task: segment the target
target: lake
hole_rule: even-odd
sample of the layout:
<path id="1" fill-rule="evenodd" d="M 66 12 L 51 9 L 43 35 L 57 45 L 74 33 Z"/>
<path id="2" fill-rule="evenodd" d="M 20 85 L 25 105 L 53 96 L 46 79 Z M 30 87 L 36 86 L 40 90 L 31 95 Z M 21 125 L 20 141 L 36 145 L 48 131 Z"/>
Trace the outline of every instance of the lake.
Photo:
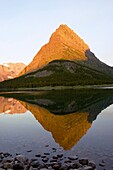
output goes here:
<path id="1" fill-rule="evenodd" d="M 94 160 L 97 164 L 97 169 L 106 169 L 110 170 L 113 166 L 113 90 L 109 89 L 98 89 L 94 90 L 88 89 L 89 90 L 82 89 L 80 90 L 63 90 L 41 91 L 21 92 L 17 92 L 1 93 L 0 96 L 0 152 L 8 152 L 14 155 L 19 154 L 23 154 L 27 157 L 34 158 L 36 154 L 43 154 L 49 152 L 51 157 L 56 154 L 62 153 L 66 156 L 71 155 L 76 155 L 79 157 L 87 157 L 91 160 Z M 99 166 L 98 165 L 101 161 L 105 163 L 105 168 Z"/>

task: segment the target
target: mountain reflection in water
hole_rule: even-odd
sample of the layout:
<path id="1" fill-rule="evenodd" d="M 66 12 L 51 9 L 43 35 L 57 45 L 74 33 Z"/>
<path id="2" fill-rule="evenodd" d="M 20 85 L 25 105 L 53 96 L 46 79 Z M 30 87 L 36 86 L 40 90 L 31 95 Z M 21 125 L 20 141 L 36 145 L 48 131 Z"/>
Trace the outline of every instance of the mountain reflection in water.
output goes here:
<path id="1" fill-rule="evenodd" d="M 11 114 L 15 114 L 19 113 L 19 114 L 27 112 L 26 111 L 26 110 L 24 106 L 17 100 L 12 98 L 8 98 L 0 97 L 0 113 Z"/>
<path id="2" fill-rule="evenodd" d="M 17 113 L 23 112 L 23 111 L 23 107 L 19 105 L 24 106 L 24 113 L 26 109 L 30 111 L 38 121 L 44 128 L 46 130 L 51 132 L 54 139 L 58 144 L 64 148 L 64 150 L 69 150 L 86 134 L 92 123 L 96 118 L 99 113 L 113 103 L 113 91 L 111 90 L 100 90 L 96 89 L 98 90 L 64 90 L 39 92 L 19 93 L 15 93 L 1 94 L 2 96 L 9 97 L 15 98 L 13 103 L 18 103 L 19 107 L 20 108 L 22 108 L 22 111 L 18 111 L 17 109 Z M 4 101 L 8 101 L 8 108 L 13 108 L 9 106 L 11 99 L 9 98 L 9 99 L 1 97 L 2 103 L 4 103 Z M 16 101 L 15 99 L 19 100 L 20 101 Z M 1 104 L 0 107 L 2 107 Z M 11 114 L 11 112 L 8 113 Z"/>

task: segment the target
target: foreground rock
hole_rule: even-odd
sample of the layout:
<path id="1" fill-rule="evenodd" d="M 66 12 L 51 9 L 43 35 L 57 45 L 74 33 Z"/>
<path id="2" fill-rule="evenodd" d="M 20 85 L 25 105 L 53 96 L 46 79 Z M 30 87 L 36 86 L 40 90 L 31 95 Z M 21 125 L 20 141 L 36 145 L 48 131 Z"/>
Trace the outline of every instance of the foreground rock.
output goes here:
<path id="1" fill-rule="evenodd" d="M 64 157 L 64 155 L 63 154 L 59 155 L 56 155 L 51 158 L 50 158 L 48 154 L 46 155 L 39 155 L 41 156 L 35 159 L 29 159 L 26 157 L 22 155 L 18 155 L 14 157 L 8 153 L 0 153 L 0 170 L 77 170 L 75 169 L 82 170 L 95 170 L 96 168 L 96 166 L 94 162 L 90 161 L 86 158 L 78 159 L 78 157 L 76 156 Z"/>

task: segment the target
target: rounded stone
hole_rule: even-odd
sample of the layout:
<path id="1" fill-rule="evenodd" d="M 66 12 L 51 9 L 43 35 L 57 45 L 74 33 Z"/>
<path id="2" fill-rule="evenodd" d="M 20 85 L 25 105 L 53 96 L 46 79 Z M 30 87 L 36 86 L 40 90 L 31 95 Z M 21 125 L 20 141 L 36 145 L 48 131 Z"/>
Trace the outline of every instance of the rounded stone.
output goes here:
<path id="1" fill-rule="evenodd" d="M 31 166 L 34 168 L 36 168 L 40 165 L 39 164 L 38 160 L 31 162 L 30 165 Z"/>
<path id="2" fill-rule="evenodd" d="M 11 162 L 5 162 L 3 165 L 4 168 L 7 169 L 12 169 L 13 167 L 13 162 L 9 163 Z"/>
<path id="3" fill-rule="evenodd" d="M 79 158 L 76 156 L 69 156 L 68 159 L 73 160 L 77 160 Z"/>
<path id="4" fill-rule="evenodd" d="M 88 165 L 89 162 L 87 158 L 81 158 L 83 159 L 79 159 L 79 163 L 83 165 Z"/>
<path id="5" fill-rule="evenodd" d="M 17 163 L 13 165 L 13 170 L 23 170 L 23 165 L 21 163 Z"/>
<path id="6" fill-rule="evenodd" d="M 88 166 L 84 167 L 84 169 L 82 170 L 94 170 L 91 166 Z"/>
<path id="7" fill-rule="evenodd" d="M 58 170 L 61 166 L 61 164 L 59 163 L 58 164 L 54 164 L 52 167 L 54 168 L 52 169 Z"/>
<path id="8" fill-rule="evenodd" d="M 46 162 L 50 159 L 48 158 L 43 158 L 42 161 L 44 162 Z"/>
<path id="9" fill-rule="evenodd" d="M 94 170 L 96 167 L 96 166 L 95 162 L 91 161 L 90 161 L 88 165 L 92 167 Z"/>
<path id="10" fill-rule="evenodd" d="M 16 158 L 16 160 L 22 163 L 26 163 L 28 160 L 29 159 L 22 155 L 17 155 Z"/>
<path id="11" fill-rule="evenodd" d="M 99 163 L 99 167 L 100 166 L 104 167 L 105 165 L 105 163 L 101 163 L 103 162 Z"/>

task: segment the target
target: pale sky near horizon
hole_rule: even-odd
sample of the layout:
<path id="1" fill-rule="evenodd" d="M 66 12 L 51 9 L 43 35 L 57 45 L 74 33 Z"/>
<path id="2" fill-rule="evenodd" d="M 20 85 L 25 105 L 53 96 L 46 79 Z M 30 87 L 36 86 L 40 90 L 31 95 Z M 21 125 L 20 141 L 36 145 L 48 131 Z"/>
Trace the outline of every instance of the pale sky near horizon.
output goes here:
<path id="1" fill-rule="evenodd" d="M 0 0 L 0 63 L 13 62 L 23 62 L 28 65 L 32 60 L 36 53 L 38 52 L 42 45 L 46 44 L 48 42 L 51 35 L 59 26 L 61 24 L 66 24 L 78 34 L 89 46 L 92 52 L 102 61 L 109 65 L 113 66 L 113 0 L 69 0 Z"/>

